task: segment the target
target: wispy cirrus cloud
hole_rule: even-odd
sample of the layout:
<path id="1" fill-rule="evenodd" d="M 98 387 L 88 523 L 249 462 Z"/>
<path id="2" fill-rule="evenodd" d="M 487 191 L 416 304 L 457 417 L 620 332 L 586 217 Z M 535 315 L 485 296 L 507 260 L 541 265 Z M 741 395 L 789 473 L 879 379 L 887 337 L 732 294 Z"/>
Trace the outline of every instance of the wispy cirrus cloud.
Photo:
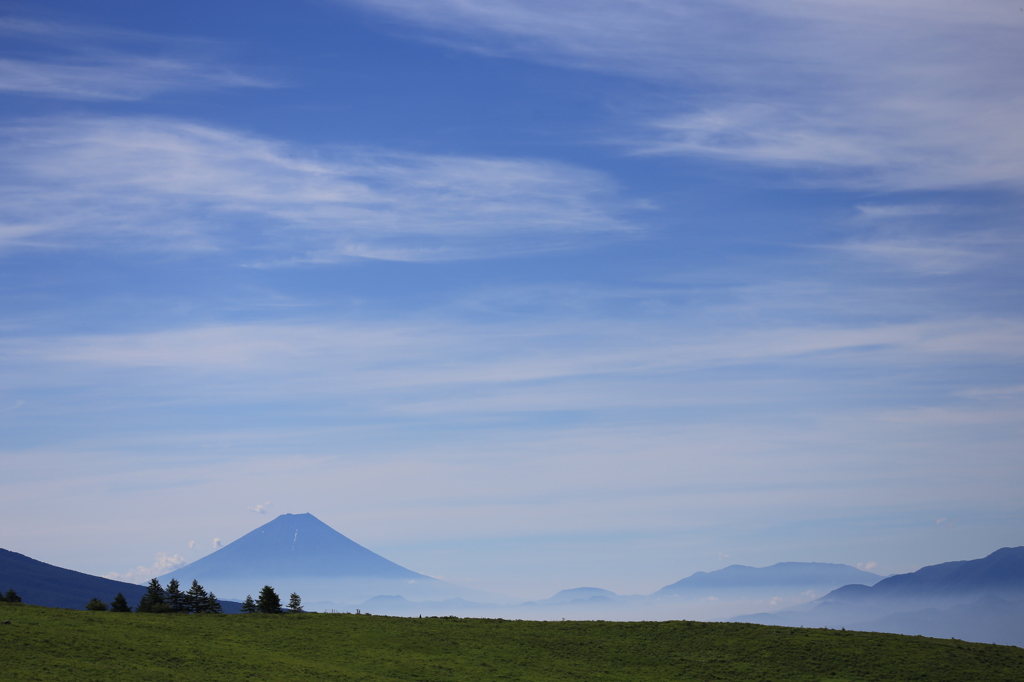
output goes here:
<path id="1" fill-rule="evenodd" d="M 1024 99 L 997 90 L 968 103 L 958 94 L 933 92 L 896 101 L 855 90 L 826 101 L 760 101 L 738 105 L 721 105 L 714 103 L 699 110 L 652 120 L 647 136 L 640 134 L 631 143 L 638 154 L 695 156 L 797 171 L 801 184 L 887 191 L 929 190 L 993 185 L 1020 188 L 1024 183 L 1024 136 L 1013 122 L 1024 113 Z"/>
<path id="2" fill-rule="evenodd" d="M 343 148 L 312 150 L 219 128 L 173 120 L 93 118 L 56 120 L 8 128 L 3 136 L 0 172 L 5 179 L 0 246 L 76 246 L 106 244 L 123 248 L 213 250 L 227 248 L 245 249 L 255 263 L 331 262 L 353 257 L 416 261 L 484 257 L 564 248 L 601 234 L 620 233 L 632 228 L 617 215 L 625 206 L 611 181 L 601 174 L 574 166 L 546 161 L 407 154 L 382 150 Z"/>
<path id="3" fill-rule="evenodd" d="M 1008 254 L 1018 251 L 1021 246 L 1020 240 L 991 235 L 958 235 L 938 237 L 918 236 L 912 235 L 850 240 L 833 248 L 860 259 L 885 264 L 902 270 L 925 275 L 947 275 L 974 270 L 1004 259 Z"/>
<path id="4" fill-rule="evenodd" d="M 995 183 L 1020 187 L 1024 180 L 1024 134 L 1017 123 L 1024 115 L 1024 78 L 1016 67 L 1024 58 L 1021 12 L 1002 1 L 982 0 L 965 9 L 962 3 L 909 0 L 864 3 L 850 1 L 770 3 L 763 0 L 735 0 L 720 3 L 625 0 L 538 2 L 534 0 L 373 0 L 353 0 L 430 30 L 432 37 L 481 52 L 517 56 L 565 66 L 616 73 L 676 88 L 677 106 L 662 94 L 662 113 L 637 122 L 635 132 L 621 141 L 639 153 L 704 157 L 734 162 L 810 171 L 803 181 L 890 190 L 943 188 Z"/>
<path id="5" fill-rule="evenodd" d="M 60 62 L 43 62 L 0 58 L 0 91 L 84 100 L 139 100 L 162 91 L 184 89 L 201 89 L 217 87 L 268 87 L 268 82 L 241 75 L 225 69 L 212 69 L 206 66 L 172 58 L 149 58 L 118 55 L 100 56 L 96 55 Z"/>
<path id="6" fill-rule="evenodd" d="M 29 56 L 0 58 L 0 92 L 15 93 L 68 99 L 129 101 L 142 99 L 164 91 L 232 87 L 271 87 L 270 81 L 246 75 L 212 61 L 183 56 L 184 47 L 175 43 L 195 43 L 123 31 L 7 18 L 0 20 L 0 35 L 32 44 L 41 43 L 47 47 L 46 58 L 32 58 L 33 49 L 21 50 L 19 54 L 27 52 Z M 154 54 L 153 45 L 159 45 L 161 54 Z"/>
<path id="7" fill-rule="evenodd" d="M 872 220 L 900 219 L 913 217 L 938 215 L 950 210 L 951 207 L 934 204 L 868 204 L 855 207 L 865 219 Z"/>
<path id="8" fill-rule="evenodd" d="M 195 400 L 196 385 L 205 384 L 202 400 L 288 403 L 334 396 L 361 401 L 363 409 L 384 413 L 449 414 L 554 411 L 677 404 L 684 392 L 678 382 L 687 373 L 720 372 L 729 377 L 735 368 L 773 366 L 794 378 L 827 367 L 844 367 L 887 384 L 889 372 L 966 363 L 1018 361 L 1024 351 L 1024 327 L 1013 320 L 973 317 L 964 319 L 916 323 L 780 327 L 709 331 L 651 320 L 614 329 L 599 321 L 488 325 L 359 323 L 226 325 L 134 334 L 11 338 L 0 344 L 0 362 L 12 390 L 90 384 L 113 371 L 153 399 Z"/>
<path id="9" fill-rule="evenodd" d="M 862 2 L 855 0 L 799 0 L 782 4 L 756 0 L 729 0 L 722 2 L 651 0 L 453 0 L 336 0 L 342 4 L 363 5 L 405 21 L 446 33 L 455 44 L 503 54 L 513 53 L 575 67 L 627 73 L 648 79 L 676 80 L 691 79 L 710 69 L 716 78 L 724 77 L 727 64 L 772 70 L 780 64 L 753 64 L 749 62 L 783 34 L 794 39 L 790 44 L 773 45 L 782 58 L 818 45 L 826 62 L 845 64 L 845 68 L 861 73 L 865 69 L 847 61 L 866 32 L 902 32 L 907 39 L 934 33 L 937 27 L 956 27 L 966 30 L 1012 27 L 1017 19 L 1001 1 L 983 0 L 967 8 L 956 1 L 897 0 L 893 2 Z M 815 35 L 805 31 L 810 22 L 823 31 Z M 821 64 L 803 64 L 802 72 L 820 68 Z M 731 77 L 743 82 L 747 75 L 735 71 Z M 685 60 L 700 60 L 686 67 Z"/>
<path id="10" fill-rule="evenodd" d="M 989 207 L 984 204 L 974 206 L 949 204 L 903 203 L 882 204 L 857 205 L 859 216 L 853 225 L 861 232 L 845 241 L 822 248 L 847 254 L 859 260 L 872 262 L 919 275 L 949 275 L 985 269 L 1011 270 L 1024 251 L 1024 238 L 1018 235 L 1013 222 L 998 215 L 985 215 Z"/>

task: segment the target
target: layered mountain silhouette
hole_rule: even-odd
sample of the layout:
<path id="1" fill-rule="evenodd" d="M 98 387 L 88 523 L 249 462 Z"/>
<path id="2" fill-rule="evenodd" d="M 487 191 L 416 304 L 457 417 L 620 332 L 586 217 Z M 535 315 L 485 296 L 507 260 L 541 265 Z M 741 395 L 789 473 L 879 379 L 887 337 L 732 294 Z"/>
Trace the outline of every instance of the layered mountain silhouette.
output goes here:
<path id="1" fill-rule="evenodd" d="M 411 599 L 447 599 L 483 595 L 404 568 L 356 543 L 309 513 L 282 515 L 207 556 L 162 576 L 163 580 L 175 578 L 182 582 L 196 579 L 207 588 L 232 599 L 242 599 L 247 595 L 256 595 L 263 585 L 270 585 L 283 594 L 298 592 L 306 604 L 328 608 L 355 604 L 379 595 L 393 595 Z"/>
<path id="2" fill-rule="evenodd" d="M 742 622 L 809 627 L 825 627 L 956 638 L 967 640 L 1024 646 L 1024 547 L 1000 549 L 981 559 L 951 562 L 924 567 L 916 572 L 891 576 L 871 586 L 859 585 L 844 586 L 804 606 L 772 613 L 761 613 L 734 619 Z"/>
<path id="3" fill-rule="evenodd" d="M 548 598 L 523 602 L 516 605 L 475 603 L 467 600 L 456 600 L 412 602 L 397 596 L 381 596 L 356 605 L 367 611 L 392 615 L 456 615 L 537 619 L 595 619 L 645 620 L 690 619 L 716 620 L 772 605 L 801 604 L 853 580 L 866 584 L 875 584 L 881 576 L 841 564 L 786 562 L 763 568 L 736 565 L 710 572 L 699 572 L 648 595 L 622 595 L 598 587 L 582 587 L 562 590 Z"/>
<path id="4" fill-rule="evenodd" d="M 194 578 L 221 597 L 225 613 L 238 612 L 240 598 L 270 584 L 283 596 L 299 591 L 307 608 L 362 610 L 397 615 L 473 615 L 485 617 L 641 619 L 718 619 L 759 609 L 800 604 L 784 610 L 730 618 L 735 621 L 803 627 L 827 627 L 941 637 L 1024 646 L 1024 547 L 1003 548 L 981 559 L 944 563 L 885 578 L 841 564 L 786 562 L 763 568 L 736 565 L 710 572 L 698 572 L 648 595 L 620 595 L 594 586 L 564 590 L 545 600 L 517 603 L 500 596 L 459 587 L 400 566 L 345 537 L 310 514 L 285 514 L 200 560 L 161 577 L 163 584 L 175 577 L 186 587 Z M 108 602 L 120 591 L 134 606 L 146 588 L 61 568 L 0 548 L 0 591 L 14 589 L 27 604 L 80 609 L 94 596 Z M 808 602 L 814 592 L 829 589 L 825 596 Z M 755 608 L 724 612 L 744 604 Z"/>

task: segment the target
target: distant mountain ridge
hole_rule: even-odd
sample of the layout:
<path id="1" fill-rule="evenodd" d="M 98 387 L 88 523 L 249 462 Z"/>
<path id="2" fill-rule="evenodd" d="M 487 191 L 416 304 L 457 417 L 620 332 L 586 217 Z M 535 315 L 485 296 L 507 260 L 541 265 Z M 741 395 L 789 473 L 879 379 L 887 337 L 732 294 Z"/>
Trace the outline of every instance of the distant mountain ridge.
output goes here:
<path id="1" fill-rule="evenodd" d="M 943 637 L 1024 646 L 1024 547 L 1000 549 L 981 559 L 949 562 L 925 567 L 915 572 L 887 577 L 872 586 L 850 585 L 839 588 L 804 606 L 771 613 L 761 613 L 732 619 L 743 622 L 804 627 L 827 627 Z"/>
<path id="2" fill-rule="evenodd" d="M 774 588 L 796 588 L 801 590 L 826 588 L 831 589 L 852 583 L 870 585 L 882 580 L 882 576 L 842 564 L 807 562 L 782 562 L 763 568 L 735 565 L 710 572 L 699 572 L 662 588 L 650 595 L 656 597 L 675 595 L 690 595 L 694 593 L 713 593 L 727 591 Z"/>
<path id="3" fill-rule="evenodd" d="M 822 600 L 839 601 L 852 601 L 886 599 L 941 598 L 960 601 L 964 598 L 988 594 L 1003 597 L 1024 598 L 1024 547 L 1000 549 L 981 559 L 957 561 L 928 566 L 911 573 L 895 575 L 884 579 L 868 589 L 853 587 L 843 587 L 826 596 Z"/>
<path id="4" fill-rule="evenodd" d="M 546 599 L 527 602 L 523 605 L 550 605 L 585 602 L 592 602 L 595 600 L 602 600 L 606 601 L 619 599 L 620 595 L 608 590 L 600 588 L 588 587 L 581 587 L 562 590 Z"/>

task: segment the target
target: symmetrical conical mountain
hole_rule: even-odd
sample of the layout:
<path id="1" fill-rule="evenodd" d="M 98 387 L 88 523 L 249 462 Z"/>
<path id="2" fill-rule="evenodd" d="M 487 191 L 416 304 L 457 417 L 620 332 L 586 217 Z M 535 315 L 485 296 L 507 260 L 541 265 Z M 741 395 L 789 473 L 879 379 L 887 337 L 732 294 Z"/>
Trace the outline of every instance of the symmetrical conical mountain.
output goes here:
<path id="1" fill-rule="evenodd" d="M 307 603 L 355 604 L 378 595 L 398 595 L 413 599 L 430 599 L 463 597 L 470 591 L 409 570 L 373 552 L 344 536 L 309 513 L 301 514 L 284 514 L 209 555 L 163 576 L 164 581 L 175 578 L 186 588 L 194 578 L 205 587 L 228 599 L 238 599 L 257 594 L 263 585 L 270 585 L 284 595 L 296 590 Z"/>
<path id="2" fill-rule="evenodd" d="M 406 580 L 430 579 L 386 559 L 353 541 L 310 514 L 283 514 L 204 558 L 168 574 L 168 578 L 208 580 L 249 576 L 284 577 L 365 577 Z"/>

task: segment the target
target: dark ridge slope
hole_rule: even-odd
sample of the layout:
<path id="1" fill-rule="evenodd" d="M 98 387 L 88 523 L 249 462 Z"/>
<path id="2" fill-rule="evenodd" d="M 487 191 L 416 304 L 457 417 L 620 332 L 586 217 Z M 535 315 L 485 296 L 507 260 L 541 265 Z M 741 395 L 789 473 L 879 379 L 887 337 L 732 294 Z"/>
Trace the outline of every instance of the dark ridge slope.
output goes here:
<path id="1" fill-rule="evenodd" d="M 925 567 L 915 572 L 891 576 L 880 581 L 869 589 L 859 586 L 845 586 L 825 596 L 821 601 L 845 601 L 901 599 L 963 597 L 989 595 L 1013 598 L 1024 597 L 1024 547 L 1000 549 L 981 559 L 949 562 Z"/>
<path id="2" fill-rule="evenodd" d="M 109 604 L 119 591 L 134 609 L 147 589 L 143 586 L 99 577 L 51 565 L 5 549 L 0 549 L 0 591 L 14 589 L 25 603 L 56 608 L 81 609 L 94 597 Z M 242 606 L 238 603 L 220 600 L 225 613 L 239 613 Z M 182 587 L 186 589 L 191 582 L 190 577 Z"/>
<path id="3" fill-rule="evenodd" d="M 109 603 L 119 591 L 123 594 L 133 607 L 146 590 L 143 586 L 108 579 L 54 566 L 8 550 L 0 549 L 0 590 L 14 589 L 25 603 L 58 608 L 84 609 L 86 603 L 95 597 Z"/>

